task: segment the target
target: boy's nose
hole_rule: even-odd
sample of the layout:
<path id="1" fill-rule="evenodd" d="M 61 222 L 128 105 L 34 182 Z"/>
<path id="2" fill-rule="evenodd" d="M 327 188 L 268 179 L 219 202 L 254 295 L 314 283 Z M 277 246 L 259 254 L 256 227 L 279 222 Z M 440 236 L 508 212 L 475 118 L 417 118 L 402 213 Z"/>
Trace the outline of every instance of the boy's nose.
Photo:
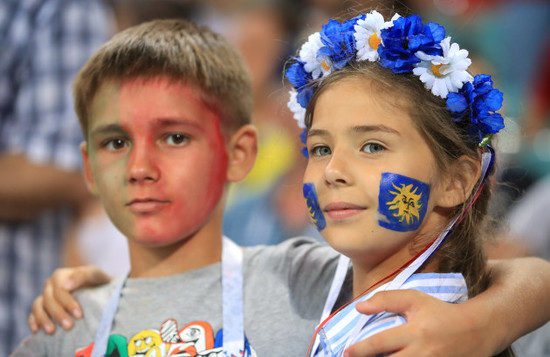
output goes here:
<path id="1" fill-rule="evenodd" d="M 134 147 L 128 161 L 128 167 L 127 178 L 130 183 L 136 183 L 153 182 L 157 181 L 160 176 L 160 172 L 157 165 L 153 154 L 146 149 L 148 148 L 138 148 Z"/>
<path id="2" fill-rule="evenodd" d="M 333 152 L 330 159 L 325 168 L 324 173 L 325 181 L 327 185 L 338 186 L 343 185 L 347 185 L 351 182 L 351 178 L 348 172 L 347 167 L 347 161 L 344 153 L 340 152 Z"/>

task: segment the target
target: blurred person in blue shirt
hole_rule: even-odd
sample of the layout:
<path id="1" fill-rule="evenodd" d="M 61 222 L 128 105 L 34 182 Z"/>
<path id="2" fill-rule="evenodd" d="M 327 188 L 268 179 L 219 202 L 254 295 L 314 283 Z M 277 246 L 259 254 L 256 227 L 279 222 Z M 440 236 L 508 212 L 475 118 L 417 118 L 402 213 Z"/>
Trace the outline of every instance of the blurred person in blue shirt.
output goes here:
<path id="1" fill-rule="evenodd" d="M 90 198 L 79 170 L 81 166 L 79 145 L 82 140 L 77 119 L 72 106 L 71 84 L 74 76 L 86 60 L 112 33 L 107 6 L 95 0 L 5 0 L 0 3 L 0 123 L 0 226 L 0 355 L 6 355 L 30 332 L 25 322 L 35 296 L 40 293 L 45 280 L 59 264 L 59 257 L 64 231 L 74 214 L 76 205 Z"/>

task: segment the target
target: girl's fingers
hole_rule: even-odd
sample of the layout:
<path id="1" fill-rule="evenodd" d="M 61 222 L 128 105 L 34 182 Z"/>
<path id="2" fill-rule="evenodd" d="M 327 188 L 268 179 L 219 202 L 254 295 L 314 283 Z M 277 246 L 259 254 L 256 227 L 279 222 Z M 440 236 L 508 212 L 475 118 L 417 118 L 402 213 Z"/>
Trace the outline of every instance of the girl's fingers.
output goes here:
<path id="1" fill-rule="evenodd" d="M 91 266 L 84 266 L 73 268 L 63 268 L 57 269 L 44 285 L 43 295 L 35 299 L 31 313 L 28 321 L 30 329 L 34 332 L 41 328 L 51 335 L 55 330 L 55 326 L 54 321 L 60 324 L 64 329 L 68 330 L 72 328 L 73 324 L 73 318 L 81 318 L 83 314 L 80 306 L 70 292 L 81 287 L 89 287 L 110 282 L 110 277 L 98 268 Z"/>
<path id="2" fill-rule="evenodd" d="M 45 311 L 43 307 L 43 299 L 41 295 L 34 300 L 32 308 L 31 313 L 28 320 L 30 328 L 34 333 L 38 331 L 39 328 L 42 328 L 45 332 L 49 334 L 53 334 L 55 330 L 55 326 L 53 322 Z"/>
<path id="3" fill-rule="evenodd" d="M 43 309 L 45 314 L 51 319 L 52 319 L 61 325 L 66 330 L 72 328 L 73 324 L 72 318 L 67 311 L 72 311 L 69 309 L 74 309 L 78 305 L 68 290 L 55 290 L 52 283 L 49 279 L 45 285 L 40 307 L 37 309 Z"/>
<path id="4" fill-rule="evenodd" d="M 386 311 L 398 314 L 405 317 L 424 304 L 429 299 L 436 299 L 426 294 L 415 290 L 395 290 L 391 291 L 384 291 L 376 293 L 368 300 L 357 304 L 356 307 L 359 312 L 370 315 Z"/>

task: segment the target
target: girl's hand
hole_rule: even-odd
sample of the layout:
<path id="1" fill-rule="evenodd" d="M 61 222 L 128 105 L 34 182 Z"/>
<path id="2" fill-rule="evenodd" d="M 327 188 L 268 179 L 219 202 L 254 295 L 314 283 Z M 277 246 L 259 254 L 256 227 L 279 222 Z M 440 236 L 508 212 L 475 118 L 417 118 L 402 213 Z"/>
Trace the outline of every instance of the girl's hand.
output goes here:
<path id="1" fill-rule="evenodd" d="M 367 301 L 357 304 L 357 311 L 366 314 L 374 314 L 386 311 L 400 314 L 407 319 L 407 323 L 402 325 L 382 332 L 351 346 L 347 351 L 349 357 L 368 356 L 375 356 L 381 353 L 391 353 L 392 357 L 447 356 L 492 356 L 494 351 L 490 348 L 496 344 L 489 341 L 491 333 L 488 329 L 489 323 L 487 314 L 476 314 L 468 308 L 468 302 L 457 304 L 446 303 L 427 294 L 414 290 L 399 290 L 393 291 L 379 292 Z"/>
<path id="2" fill-rule="evenodd" d="M 95 266 L 81 266 L 83 267 L 65 268 L 57 269 L 47 281 L 44 286 L 43 294 L 35 299 L 28 321 L 29 326 L 34 334 L 41 328 L 48 334 L 53 334 L 55 330 L 55 325 L 52 319 L 59 323 L 65 330 L 70 330 L 73 325 L 72 317 L 79 319 L 82 317 L 82 311 L 77 301 L 72 297 L 71 292 L 82 287 L 89 287 L 108 283 L 112 278 Z"/>

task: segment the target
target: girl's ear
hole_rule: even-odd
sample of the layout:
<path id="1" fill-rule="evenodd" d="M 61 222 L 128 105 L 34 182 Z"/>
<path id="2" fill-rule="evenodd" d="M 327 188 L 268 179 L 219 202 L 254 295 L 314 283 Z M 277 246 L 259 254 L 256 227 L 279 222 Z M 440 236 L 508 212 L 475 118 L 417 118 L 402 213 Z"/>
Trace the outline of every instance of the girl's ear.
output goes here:
<path id="1" fill-rule="evenodd" d="M 252 125 L 248 124 L 243 126 L 232 135 L 229 142 L 228 151 L 228 159 L 227 180 L 230 182 L 237 182 L 244 179 L 250 171 L 254 165 L 257 153 L 257 129 Z"/>
<path id="2" fill-rule="evenodd" d="M 80 147 L 81 153 L 83 158 L 83 162 L 84 178 L 87 185 L 88 189 L 93 195 L 97 197 L 98 193 L 93 176 L 90 164 L 88 151 L 86 142 L 81 142 Z"/>
<path id="3" fill-rule="evenodd" d="M 464 155 L 457 159 L 445 176 L 443 183 L 443 192 L 436 204 L 441 207 L 447 208 L 451 208 L 461 204 L 466 201 L 471 194 L 479 178 L 481 170 L 481 163 L 465 155 Z"/>

